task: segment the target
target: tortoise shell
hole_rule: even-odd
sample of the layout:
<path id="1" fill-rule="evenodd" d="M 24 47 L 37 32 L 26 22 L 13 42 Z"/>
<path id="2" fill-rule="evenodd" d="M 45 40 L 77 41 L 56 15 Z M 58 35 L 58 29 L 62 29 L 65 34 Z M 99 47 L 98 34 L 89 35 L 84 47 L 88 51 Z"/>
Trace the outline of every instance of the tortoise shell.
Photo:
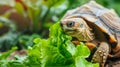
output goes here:
<path id="1" fill-rule="evenodd" d="M 73 31 L 72 29 L 74 28 L 74 30 L 76 32 L 75 29 L 75 27 L 78 28 L 77 26 L 78 26 L 80 27 L 81 26 L 85 24 L 82 24 L 80 26 L 79 25 L 77 22 L 75 26 L 75 24 L 74 21 L 77 21 L 75 22 L 79 21 L 83 21 L 82 23 L 84 22 L 85 20 L 87 24 L 90 28 L 92 28 L 96 35 L 98 35 L 95 37 L 99 36 L 100 32 L 99 34 L 97 30 L 103 31 L 101 32 L 104 33 L 104 37 L 106 37 L 106 38 L 111 44 L 113 43 L 112 47 L 114 48 L 116 45 L 120 40 L 120 19 L 117 15 L 113 9 L 109 9 L 105 8 L 98 4 L 94 1 L 90 1 L 89 3 L 85 4 L 82 6 L 72 10 L 67 11 L 67 12 L 64 16 L 61 21 L 63 28 L 65 32 L 69 32 Z M 74 37 L 75 37 L 74 35 L 77 33 L 73 33 L 71 33 L 71 35 L 73 34 L 73 38 Z M 90 39 L 90 40 L 95 38 L 92 37 L 88 39 Z M 83 18 L 80 20 L 80 19 L 78 20 L 78 18 Z M 97 37 L 100 39 L 103 39 L 101 38 Z M 77 37 L 79 36 L 76 36 L 76 38 Z M 87 40 L 82 40 L 85 41 Z M 73 24 L 74 26 L 72 26 Z M 87 33 L 89 33 L 88 31 Z M 92 35 L 91 33 L 90 35 Z M 86 27 L 87 29 L 87 26 Z M 96 29 L 97 28 L 99 29 Z"/>
<path id="2" fill-rule="evenodd" d="M 71 35 L 71 36 L 76 38 L 80 41 L 82 41 L 89 42 L 87 41 L 97 40 L 97 42 L 106 42 L 108 43 L 108 47 L 107 45 L 105 46 L 109 48 L 109 49 L 104 48 L 105 44 L 104 46 L 99 46 L 101 47 L 100 50 L 102 50 L 101 48 L 107 49 L 105 50 L 109 53 L 113 52 L 115 53 L 119 51 L 120 49 L 120 45 L 119 47 L 120 41 L 120 19 L 116 13 L 113 9 L 108 9 L 98 4 L 94 1 L 90 1 L 90 2 L 74 9 L 67 11 L 67 12 L 61 20 L 61 25 L 66 34 Z M 117 58 L 119 54 L 120 56 L 120 53 L 119 52 L 116 56 Z M 100 61 L 99 59 L 98 63 Z M 109 47 L 110 45 L 110 48 Z"/>

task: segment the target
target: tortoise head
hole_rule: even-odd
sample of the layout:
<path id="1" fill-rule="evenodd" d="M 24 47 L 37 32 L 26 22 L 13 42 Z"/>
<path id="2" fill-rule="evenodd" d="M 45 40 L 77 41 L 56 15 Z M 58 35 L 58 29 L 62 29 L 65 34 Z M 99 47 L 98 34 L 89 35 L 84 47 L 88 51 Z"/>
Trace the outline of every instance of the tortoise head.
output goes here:
<path id="1" fill-rule="evenodd" d="M 76 38 L 80 41 L 89 41 L 93 40 L 93 37 L 94 39 L 92 32 L 91 34 L 91 29 L 87 24 L 82 18 L 66 18 L 61 20 L 61 25 L 64 32 L 69 35 Z"/>

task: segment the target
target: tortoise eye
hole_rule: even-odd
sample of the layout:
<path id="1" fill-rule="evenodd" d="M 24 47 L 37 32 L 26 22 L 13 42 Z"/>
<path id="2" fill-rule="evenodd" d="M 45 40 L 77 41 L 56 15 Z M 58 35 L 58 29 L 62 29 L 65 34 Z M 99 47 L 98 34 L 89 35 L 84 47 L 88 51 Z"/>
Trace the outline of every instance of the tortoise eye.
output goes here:
<path id="1" fill-rule="evenodd" d="M 66 24 L 68 25 L 66 26 L 70 27 L 74 26 L 75 22 L 72 21 Z"/>

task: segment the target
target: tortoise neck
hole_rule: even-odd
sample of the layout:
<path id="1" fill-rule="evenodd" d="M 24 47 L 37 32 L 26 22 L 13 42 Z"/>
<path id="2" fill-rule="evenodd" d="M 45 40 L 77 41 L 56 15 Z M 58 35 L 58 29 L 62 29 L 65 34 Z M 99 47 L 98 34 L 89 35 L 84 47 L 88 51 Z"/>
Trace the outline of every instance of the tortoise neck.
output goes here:
<path id="1" fill-rule="evenodd" d="M 76 37 L 77 37 L 79 41 L 91 41 L 95 39 L 93 38 L 95 38 L 93 33 L 91 32 L 91 28 L 87 27 L 89 28 L 86 28 L 81 32 L 78 33 Z"/>

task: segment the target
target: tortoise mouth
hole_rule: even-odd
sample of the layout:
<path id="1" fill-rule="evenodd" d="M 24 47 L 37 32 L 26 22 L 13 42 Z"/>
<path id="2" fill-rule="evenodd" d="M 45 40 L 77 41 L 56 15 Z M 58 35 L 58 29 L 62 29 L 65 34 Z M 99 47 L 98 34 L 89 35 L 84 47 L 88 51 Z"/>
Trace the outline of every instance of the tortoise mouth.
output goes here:
<path id="1" fill-rule="evenodd" d="M 76 32 L 78 30 L 74 29 L 65 29 L 65 32 Z"/>
<path id="2" fill-rule="evenodd" d="M 64 32 L 68 35 L 72 37 L 75 37 L 77 33 L 77 30 L 75 29 L 65 29 Z"/>

